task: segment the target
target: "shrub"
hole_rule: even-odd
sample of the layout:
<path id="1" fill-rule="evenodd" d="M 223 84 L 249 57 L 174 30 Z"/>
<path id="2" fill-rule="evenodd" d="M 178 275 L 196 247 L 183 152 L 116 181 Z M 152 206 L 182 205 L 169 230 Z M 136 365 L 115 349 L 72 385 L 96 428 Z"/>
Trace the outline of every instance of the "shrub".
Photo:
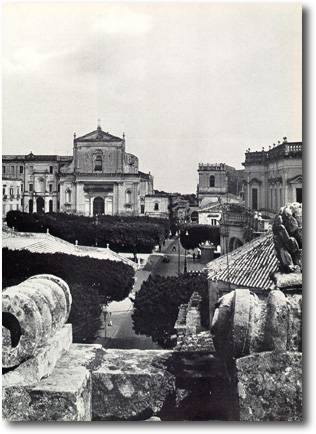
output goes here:
<path id="1" fill-rule="evenodd" d="M 81 342 L 93 337 L 99 327 L 100 303 L 107 303 L 114 300 L 119 301 L 127 297 L 131 290 L 134 282 L 134 270 L 130 266 L 120 262 L 105 260 L 100 260 L 88 257 L 80 257 L 63 254 L 46 254 L 32 253 L 26 250 L 14 251 L 4 248 L 2 252 L 3 256 L 3 287 L 14 285 L 36 274 L 49 273 L 60 277 L 68 283 L 73 298 L 73 302 L 69 320 L 73 325 L 75 342 Z"/>
<path id="2" fill-rule="evenodd" d="M 144 334 L 151 337 L 154 341 L 164 348 L 168 348 L 172 347 L 171 337 L 175 332 L 174 326 L 177 319 L 180 305 L 188 302 L 193 292 L 198 291 L 202 297 L 202 325 L 207 328 L 208 326 L 208 289 L 206 274 L 191 275 L 189 274 L 184 274 L 177 277 L 173 277 L 151 276 L 142 284 L 141 288 L 136 294 L 134 305 L 134 311 L 132 317 L 134 325 L 134 329 L 137 334 Z"/>
<path id="3" fill-rule="evenodd" d="M 59 237 L 72 243 L 78 240 L 79 244 L 90 246 L 97 245 L 105 248 L 107 244 L 115 251 L 139 252 L 150 253 L 155 245 L 162 244 L 169 235 L 170 228 L 169 221 L 164 219 L 141 217 L 100 216 L 97 218 L 87 217 L 70 214 L 58 213 L 36 214 L 29 214 L 18 211 L 8 211 L 6 220 L 9 227 L 14 227 L 17 231 L 32 232 L 45 232 L 48 228 L 52 235 Z"/>
<path id="4" fill-rule="evenodd" d="M 208 241 L 216 245 L 220 244 L 220 233 L 219 226 L 215 226 L 203 225 L 196 224 L 194 225 L 187 225 L 182 227 L 180 233 L 180 240 L 183 247 L 188 250 L 196 248 L 203 242 Z"/>

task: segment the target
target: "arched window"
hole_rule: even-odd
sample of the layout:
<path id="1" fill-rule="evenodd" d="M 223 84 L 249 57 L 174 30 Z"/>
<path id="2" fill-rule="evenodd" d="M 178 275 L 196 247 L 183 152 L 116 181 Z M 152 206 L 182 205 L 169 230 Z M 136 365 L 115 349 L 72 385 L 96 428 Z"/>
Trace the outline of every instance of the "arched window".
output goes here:
<path id="1" fill-rule="evenodd" d="M 71 191 L 68 187 L 65 192 L 65 202 L 67 203 L 71 203 Z"/>
<path id="2" fill-rule="evenodd" d="M 159 203 L 156 202 L 154 205 L 154 210 L 157 211 L 159 210 Z"/>
<path id="3" fill-rule="evenodd" d="M 131 204 L 132 198 L 132 194 L 130 190 L 126 190 L 126 204 Z"/>
<path id="4" fill-rule="evenodd" d="M 213 175 L 211 175 L 209 179 L 209 186 L 211 187 L 215 187 L 215 176 Z"/>
<path id="5" fill-rule="evenodd" d="M 98 171 L 102 172 L 102 157 L 101 155 L 97 155 L 95 158 L 94 165 L 94 171 Z"/>

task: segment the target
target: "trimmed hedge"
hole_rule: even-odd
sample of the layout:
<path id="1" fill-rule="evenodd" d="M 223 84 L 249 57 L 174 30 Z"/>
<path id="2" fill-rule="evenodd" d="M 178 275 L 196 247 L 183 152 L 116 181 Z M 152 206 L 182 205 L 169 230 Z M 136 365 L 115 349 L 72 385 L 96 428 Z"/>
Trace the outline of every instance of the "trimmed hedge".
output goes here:
<path id="1" fill-rule="evenodd" d="M 100 260 L 88 257 L 79 257 L 63 254 L 46 254 L 32 253 L 26 250 L 10 250 L 5 247 L 2 251 L 3 274 L 2 279 L 3 287 L 15 285 L 36 274 L 49 273 L 60 277 L 66 281 L 70 288 L 73 300 L 69 321 L 73 324 L 74 342 L 84 342 L 93 338 L 100 325 L 99 320 L 101 308 L 99 303 L 108 303 L 113 300 L 118 301 L 122 300 L 128 296 L 132 289 L 134 281 L 134 270 L 130 266 L 120 262 L 105 260 Z"/>
<path id="2" fill-rule="evenodd" d="M 180 234 L 180 241 L 183 247 L 188 250 L 197 248 L 202 242 L 208 241 L 214 244 L 215 246 L 220 244 L 220 230 L 219 226 L 202 225 L 198 224 L 188 225 L 181 227 Z M 188 235 L 185 234 L 188 233 Z"/>
<path id="3" fill-rule="evenodd" d="M 73 243 L 77 240 L 79 244 L 89 246 L 97 245 L 101 247 L 106 247 L 108 243 L 110 248 L 115 251 L 139 253 L 150 253 L 156 244 L 162 244 L 169 235 L 170 227 L 169 220 L 163 219 L 143 217 L 100 216 L 97 218 L 87 217 L 64 213 L 30 214 L 17 211 L 9 211 L 6 216 L 6 220 L 9 227 L 14 227 L 16 230 L 24 232 L 46 232 L 47 228 L 52 235 L 56 236 Z"/>
<path id="4" fill-rule="evenodd" d="M 174 327 L 178 314 L 180 305 L 188 302 L 193 292 L 198 291 L 202 298 L 202 312 L 201 310 L 202 325 L 207 329 L 209 325 L 208 300 L 208 287 L 206 274 L 202 273 L 197 275 L 183 274 L 177 277 L 149 276 L 148 280 L 143 283 L 140 290 L 136 293 L 134 305 L 134 311 L 132 317 L 134 325 L 134 329 L 137 334 L 144 334 L 151 337 L 153 341 L 157 343 L 164 348 L 171 348 L 173 344 L 170 337 L 176 332 Z"/>

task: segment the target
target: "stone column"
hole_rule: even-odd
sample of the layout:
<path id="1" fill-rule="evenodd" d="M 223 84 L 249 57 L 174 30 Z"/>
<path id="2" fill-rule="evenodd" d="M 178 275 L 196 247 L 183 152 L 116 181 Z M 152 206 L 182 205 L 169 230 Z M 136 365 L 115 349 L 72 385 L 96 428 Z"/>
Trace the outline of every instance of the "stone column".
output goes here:
<path id="1" fill-rule="evenodd" d="M 45 195 L 44 200 L 44 211 L 47 212 L 49 211 L 49 203 L 50 197 L 46 197 Z"/>
<path id="2" fill-rule="evenodd" d="M 114 216 L 115 215 L 118 213 L 118 185 L 119 184 L 115 183 L 113 185 L 113 208 L 112 212 Z"/>
<path id="3" fill-rule="evenodd" d="M 284 172 L 283 185 L 284 183 L 284 195 L 283 193 L 284 201 L 284 206 L 288 201 L 288 190 L 289 186 L 287 182 L 287 174 L 288 173 Z"/>
<path id="4" fill-rule="evenodd" d="M 133 214 L 134 214 L 138 215 L 139 213 L 138 194 L 138 183 L 134 182 L 133 185 Z"/>
<path id="5" fill-rule="evenodd" d="M 93 197 L 89 197 L 89 216 L 92 217 L 93 215 L 93 199 L 94 199 Z"/>

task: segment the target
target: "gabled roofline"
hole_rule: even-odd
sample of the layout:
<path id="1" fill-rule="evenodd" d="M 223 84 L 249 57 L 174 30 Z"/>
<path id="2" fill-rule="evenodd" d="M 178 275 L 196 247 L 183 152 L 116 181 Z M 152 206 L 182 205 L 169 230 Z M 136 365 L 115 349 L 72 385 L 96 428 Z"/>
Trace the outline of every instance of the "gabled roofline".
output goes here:
<path id="1" fill-rule="evenodd" d="M 84 135 L 79 137 L 74 138 L 74 142 L 90 141 L 92 142 L 96 141 L 98 142 L 102 141 L 102 138 L 98 139 L 89 139 L 88 137 L 93 134 L 102 133 L 110 138 L 114 141 L 119 141 L 123 142 L 124 140 L 124 139 L 113 135 L 107 132 L 105 132 L 100 129 L 97 129 Z"/>

